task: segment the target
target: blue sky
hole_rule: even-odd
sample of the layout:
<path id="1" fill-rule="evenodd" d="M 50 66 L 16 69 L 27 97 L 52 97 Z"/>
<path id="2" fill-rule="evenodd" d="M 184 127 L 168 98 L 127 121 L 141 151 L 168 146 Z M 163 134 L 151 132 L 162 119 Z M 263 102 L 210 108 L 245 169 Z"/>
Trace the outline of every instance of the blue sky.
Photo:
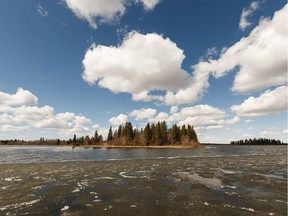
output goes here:
<path id="1" fill-rule="evenodd" d="M 75 0 L 39 1 L 1 0 L 0 7 L 0 139 L 38 139 L 42 137 L 68 139 L 74 135 L 92 135 L 96 129 L 105 136 L 110 125 L 115 127 L 129 120 L 136 126 L 141 127 L 148 122 L 164 120 L 171 124 L 193 124 L 201 142 L 227 143 L 232 140 L 263 137 L 279 139 L 287 142 L 287 1 L 262 0 L 258 1 L 238 0 L 234 1 L 222 0 L 218 1 L 158 0 L 114 0 L 104 1 Z"/>

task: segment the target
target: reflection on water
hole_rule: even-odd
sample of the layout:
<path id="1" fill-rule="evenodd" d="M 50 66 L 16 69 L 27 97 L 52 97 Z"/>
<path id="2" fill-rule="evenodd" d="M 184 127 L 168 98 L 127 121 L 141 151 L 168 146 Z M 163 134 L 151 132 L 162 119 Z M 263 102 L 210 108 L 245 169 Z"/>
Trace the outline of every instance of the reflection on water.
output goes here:
<path id="1" fill-rule="evenodd" d="M 77 148 L 73 150 L 69 148 L 45 147 L 34 148 L 22 147 L 20 149 L 7 147 L 1 149 L 0 182 L 0 215 L 150 215 L 264 215 L 287 215 L 287 155 L 286 146 L 216 146 L 211 148 L 201 149 L 131 149 L 127 150 L 119 149 L 85 149 Z M 31 160 L 24 157 L 25 153 L 31 156 Z M 5 148 L 8 155 L 3 158 Z M 68 162 L 59 162 L 64 160 L 75 160 Z M 122 160 L 109 160 L 118 158 Z M 40 163 L 42 161 L 50 163 Z"/>

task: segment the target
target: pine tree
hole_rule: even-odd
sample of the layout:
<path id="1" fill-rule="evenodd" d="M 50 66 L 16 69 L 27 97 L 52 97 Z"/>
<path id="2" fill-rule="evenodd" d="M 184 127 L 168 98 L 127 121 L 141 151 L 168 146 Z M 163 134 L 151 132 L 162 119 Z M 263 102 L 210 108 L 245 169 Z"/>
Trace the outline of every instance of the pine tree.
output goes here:
<path id="1" fill-rule="evenodd" d="M 154 123 L 152 123 L 151 128 L 151 135 L 152 133 L 151 138 L 152 136 L 151 140 L 151 144 L 154 145 L 155 145 L 156 139 L 156 127 Z"/>
<path id="2" fill-rule="evenodd" d="M 118 135 L 117 135 L 119 139 L 122 135 L 122 128 L 121 124 L 118 128 Z"/>
<path id="3" fill-rule="evenodd" d="M 191 125 L 189 124 L 188 123 L 187 134 L 189 138 L 189 140 L 193 140 L 194 136 Z"/>
<path id="4" fill-rule="evenodd" d="M 175 123 L 172 127 L 171 132 L 172 140 L 172 144 L 174 144 L 178 142 L 180 142 L 181 135 L 180 133 L 180 129 Z"/>
<path id="5" fill-rule="evenodd" d="M 182 125 L 181 130 L 181 136 L 186 136 L 187 134 L 188 133 L 186 128 L 185 125 Z"/>
<path id="6" fill-rule="evenodd" d="M 168 134 L 167 125 L 165 121 L 164 121 L 160 123 L 161 127 L 162 144 L 163 145 L 167 144 L 168 142 Z"/>
<path id="7" fill-rule="evenodd" d="M 73 139 L 73 144 L 76 144 L 77 143 L 77 139 L 76 134 L 74 134 Z"/>
<path id="8" fill-rule="evenodd" d="M 198 142 L 198 138 L 196 133 L 192 125 L 192 130 L 194 141 Z"/>
<path id="9" fill-rule="evenodd" d="M 193 140 L 197 142 L 198 142 L 197 134 L 196 133 L 194 129 L 191 125 L 188 124 L 188 126 L 187 133 L 190 141 Z"/>
<path id="10" fill-rule="evenodd" d="M 132 141 L 134 138 L 133 128 L 131 122 L 127 122 L 125 125 L 125 136 L 129 138 L 127 139 L 130 141 Z"/>
<path id="11" fill-rule="evenodd" d="M 110 126 L 107 138 L 107 141 L 112 141 L 113 139 L 112 127 Z"/>
<path id="12" fill-rule="evenodd" d="M 95 143 L 99 143 L 99 137 L 97 129 L 94 134 L 94 141 Z"/>
<path id="13" fill-rule="evenodd" d="M 153 144 L 158 145 L 163 145 L 162 139 L 161 128 L 160 122 L 159 121 L 155 127 L 155 136 L 154 134 L 155 138 L 155 143 Z"/>
<path id="14" fill-rule="evenodd" d="M 150 126 L 150 125 L 148 122 L 145 127 L 143 132 L 144 140 L 144 144 L 148 146 L 149 145 L 151 144 L 152 136 L 152 132 Z"/>

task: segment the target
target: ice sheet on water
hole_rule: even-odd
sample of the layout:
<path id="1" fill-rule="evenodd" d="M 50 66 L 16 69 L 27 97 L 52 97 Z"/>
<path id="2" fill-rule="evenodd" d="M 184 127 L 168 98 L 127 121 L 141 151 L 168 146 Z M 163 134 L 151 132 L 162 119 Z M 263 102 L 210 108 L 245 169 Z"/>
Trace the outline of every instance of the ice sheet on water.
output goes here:
<path id="1" fill-rule="evenodd" d="M 180 172 L 176 174 L 183 179 L 189 180 L 191 183 L 195 183 L 202 184 L 210 188 L 214 189 L 218 189 L 223 187 L 221 180 L 216 178 L 206 178 L 202 177 L 196 173 L 190 174 L 192 173 L 186 172 Z"/>
<path id="2" fill-rule="evenodd" d="M 4 211 L 5 210 L 12 209 L 16 209 L 18 208 L 30 206 L 40 201 L 40 199 L 36 199 L 38 200 L 33 200 L 29 202 L 25 202 L 21 203 L 12 204 L 1 207 L 0 206 L 0 210 Z"/>

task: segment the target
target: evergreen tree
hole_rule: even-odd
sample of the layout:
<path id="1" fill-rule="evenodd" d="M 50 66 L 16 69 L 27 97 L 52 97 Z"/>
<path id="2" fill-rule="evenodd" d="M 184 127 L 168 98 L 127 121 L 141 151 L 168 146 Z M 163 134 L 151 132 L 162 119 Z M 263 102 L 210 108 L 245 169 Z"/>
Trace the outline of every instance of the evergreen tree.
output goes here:
<path id="1" fill-rule="evenodd" d="M 119 139 L 122 135 L 122 128 L 121 124 L 118 128 L 118 135 L 117 135 Z"/>
<path id="2" fill-rule="evenodd" d="M 76 134 L 74 134 L 73 139 L 73 144 L 76 144 L 77 143 L 77 139 Z"/>
<path id="3" fill-rule="evenodd" d="M 132 126 L 131 122 L 127 122 L 125 125 L 125 134 L 127 138 L 128 136 L 128 140 L 131 141 L 134 139 L 133 127 Z"/>
<path id="4" fill-rule="evenodd" d="M 185 125 L 182 125 L 181 130 L 181 136 L 186 136 L 187 134 L 188 133 L 186 128 Z"/>
<path id="5" fill-rule="evenodd" d="M 196 133 L 192 125 L 192 130 L 194 141 L 198 142 L 198 138 Z"/>
<path id="6" fill-rule="evenodd" d="M 77 145 L 83 145 L 84 143 L 84 137 L 83 136 L 78 139 L 77 140 Z"/>
<path id="7" fill-rule="evenodd" d="M 178 142 L 180 142 L 181 135 L 180 133 L 180 129 L 175 123 L 172 127 L 171 132 L 172 140 L 172 144 L 174 144 Z"/>
<path id="8" fill-rule="evenodd" d="M 152 136 L 152 132 L 150 126 L 150 125 L 151 124 L 147 123 L 144 129 L 143 133 L 144 139 L 144 143 L 145 145 L 149 145 L 151 144 Z"/>
<path id="9" fill-rule="evenodd" d="M 152 133 L 151 144 L 154 145 L 155 145 L 156 139 L 156 127 L 154 123 L 152 123 L 151 128 L 151 135 Z"/>
<path id="10" fill-rule="evenodd" d="M 107 141 L 112 141 L 113 139 L 112 127 L 110 126 L 107 138 Z"/>
<path id="11" fill-rule="evenodd" d="M 168 144 L 168 134 L 167 125 L 165 121 L 164 121 L 160 123 L 161 127 L 161 131 L 162 145 Z"/>
<path id="12" fill-rule="evenodd" d="M 99 137 L 97 129 L 94 134 L 94 141 L 95 143 L 99 143 Z"/>
<path id="13" fill-rule="evenodd" d="M 197 142 L 198 142 L 197 134 L 196 133 L 194 129 L 191 125 L 188 124 L 187 135 L 188 133 L 189 140 L 193 140 Z"/>
<path id="14" fill-rule="evenodd" d="M 155 133 L 154 137 L 155 135 L 155 140 L 154 145 L 163 145 L 161 130 L 161 127 L 160 122 L 158 122 L 155 127 Z"/>

